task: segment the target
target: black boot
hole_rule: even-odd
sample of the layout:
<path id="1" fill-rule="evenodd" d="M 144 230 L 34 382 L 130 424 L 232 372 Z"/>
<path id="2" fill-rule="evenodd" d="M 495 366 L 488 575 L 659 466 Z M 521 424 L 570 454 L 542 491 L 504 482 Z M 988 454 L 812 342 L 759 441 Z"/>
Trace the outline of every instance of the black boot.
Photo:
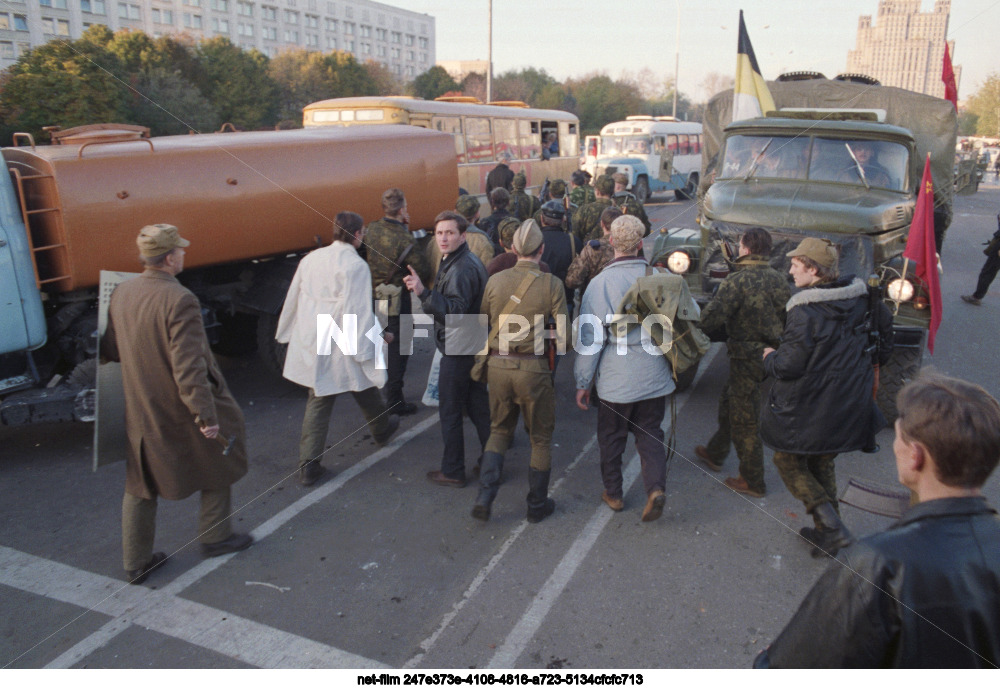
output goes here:
<path id="1" fill-rule="evenodd" d="M 539 471 L 529 467 L 528 477 L 529 481 L 529 491 L 527 497 L 527 522 L 532 523 L 537 523 L 553 513 L 555 506 L 555 501 L 548 497 L 548 487 L 551 471 Z"/>
<path id="2" fill-rule="evenodd" d="M 812 541 L 814 546 L 811 552 L 813 557 L 821 557 L 825 555 L 835 556 L 839 550 L 853 543 L 854 539 L 850 532 L 840 519 L 840 517 L 832 503 L 826 502 L 816 506 L 813 511 L 813 516 L 817 523 L 815 537 Z"/>
<path id="3" fill-rule="evenodd" d="M 489 521 L 492 503 L 497 495 L 504 458 L 501 454 L 494 452 L 484 452 L 480 462 L 479 471 L 480 487 L 477 499 L 471 513 L 474 518 L 484 521 Z"/>

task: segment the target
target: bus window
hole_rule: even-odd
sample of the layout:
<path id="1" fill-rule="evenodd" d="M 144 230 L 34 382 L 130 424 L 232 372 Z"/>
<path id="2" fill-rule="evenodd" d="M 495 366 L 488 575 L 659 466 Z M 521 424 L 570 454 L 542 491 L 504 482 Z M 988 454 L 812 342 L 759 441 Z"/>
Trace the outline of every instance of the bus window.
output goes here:
<path id="1" fill-rule="evenodd" d="M 576 123 L 569 123 L 561 125 L 565 130 L 561 137 L 562 140 L 561 147 L 565 155 L 574 156 L 580 151 L 580 145 Z"/>
<path id="2" fill-rule="evenodd" d="M 696 134 L 689 135 L 690 139 L 690 152 L 693 154 L 701 154 L 700 143 L 700 135 Z"/>
<path id="3" fill-rule="evenodd" d="M 465 117 L 466 146 L 468 162 L 474 162 L 489 161 L 494 159 L 489 118 Z"/>
<path id="4" fill-rule="evenodd" d="M 357 111 L 357 121 L 367 121 L 371 122 L 384 120 L 384 110 L 380 109 L 363 109 Z"/>
<path id="5" fill-rule="evenodd" d="M 655 136 L 653 139 L 654 150 L 654 154 L 659 155 L 663 155 L 666 151 L 666 145 L 664 136 Z"/>
<path id="6" fill-rule="evenodd" d="M 518 124 L 520 148 L 519 158 L 524 159 L 532 159 L 536 160 L 540 158 L 539 131 L 539 124 L 537 121 L 519 120 Z"/>
<path id="7" fill-rule="evenodd" d="M 667 149 L 672 153 L 676 155 L 678 147 L 678 140 L 677 135 L 672 134 L 667 136 Z"/>
<path id="8" fill-rule="evenodd" d="M 436 116 L 432 118 L 432 128 L 442 132 L 452 134 L 454 138 L 457 160 L 460 164 L 466 162 L 465 147 L 465 140 L 462 132 L 461 121 L 461 117 L 450 117 Z"/>
<path id="9" fill-rule="evenodd" d="M 678 155 L 689 155 L 689 139 L 688 135 L 684 134 L 680 134 L 678 137 L 679 146 L 678 144 Z"/>
<path id="10" fill-rule="evenodd" d="M 351 110 L 341 110 L 341 120 L 346 122 L 355 120 L 355 111 Z"/>
<path id="11" fill-rule="evenodd" d="M 493 120 L 494 142 L 495 150 L 498 157 L 505 151 L 510 153 L 512 157 L 516 159 L 521 157 L 520 155 L 517 131 L 517 124 L 515 120 L 511 119 L 500 119 L 498 118 Z"/>
<path id="12" fill-rule="evenodd" d="M 553 156 L 559 156 L 560 144 L 558 134 L 557 122 L 551 121 L 543 121 L 541 124 L 543 149 L 542 154 L 543 159 Z"/>
<path id="13" fill-rule="evenodd" d="M 316 110 L 313 114 L 313 122 L 318 123 L 327 123 L 340 121 L 340 112 L 336 110 Z"/>

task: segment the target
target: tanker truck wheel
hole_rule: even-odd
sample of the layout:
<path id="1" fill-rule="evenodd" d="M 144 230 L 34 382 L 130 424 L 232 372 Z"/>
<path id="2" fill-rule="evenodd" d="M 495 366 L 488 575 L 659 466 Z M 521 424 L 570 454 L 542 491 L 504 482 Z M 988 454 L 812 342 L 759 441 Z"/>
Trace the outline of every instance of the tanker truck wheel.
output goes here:
<path id="1" fill-rule="evenodd" d="M 896 405 L 896 397 L 900 389 L 908 382 L 917 376 L 921 366 L 923 353 L 926 340 L 926 332 L 919 341 L 919 346 L 895 347 L 889 361 L 880 368 L 879 385 L 876 400 L 879 407 L 889 424 L 893 424 L 899 415 Z"/>
<path id="2" fill-rule="evenodd" d="M 267 370 L 280 377 L 283 371 L 287 348 L 287 344 L 279 343 L 275 340 L 275 335 L 279 316 L 274 314 L 262 314 L 257 318 L 257 347 L 258 353 Z"/>

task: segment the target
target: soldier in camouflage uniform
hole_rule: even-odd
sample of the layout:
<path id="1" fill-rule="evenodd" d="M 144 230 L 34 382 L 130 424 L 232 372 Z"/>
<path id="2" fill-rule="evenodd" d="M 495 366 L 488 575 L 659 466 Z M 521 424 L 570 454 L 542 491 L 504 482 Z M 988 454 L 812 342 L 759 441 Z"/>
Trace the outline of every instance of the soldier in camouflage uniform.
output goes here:
<path id="1" fill-rule="evenodd" d="M 408 267 L 412 267 L 424 281 L 429 281 L 431 277 L 429 262 L 408 228 L 409 217 L 404 194 L 399 188 L 391 188 L 382 195 L 383 218 L 368 225 L 365 241 L 368 265 L 371 272 L 373 290 L 387 282 L 401 288 L 400 315 L 389 316 L 385 331 L 393 334 L 393 340 L 388 346 L 386 397 L 386 406 L 393 413 L 401 415 L 415 414 L 417 410 L 416 404 L 405 402 L 403 394 L 404 377 L 409 356 L 400 353 L 400 316 L 412 314 L 412 307 L 409 293 L 403 287 L 403 278 L 409 274 Z M 413 246 L 397 269 L 397 264 L 405 249 Z"/>
<path id="2" fill-rule="evenodd" d="M 534 213 L 539 209 L 541 204 L 538 199 L 530 195 L 525 192 L 526 184 L 526 177 L 523 171 L 515 175 L 513 181 L 513 190 L 508 207 L 509 212 L 521 221 L 531 218 Z"/>
<path id="3" fill-rule="evenodd" d="M 480 230 L 484 232 L 493 243 L 497 254 L 502 253 L 503 249 L 499 240 L 499 224 L 504 218 L 513 217 L 508 210 L 510 199 L 510 193 L 502 187 L 491 190 L 488 195 L 488 200 L 492 211 L 491 215 L 481 219 L 477 224 Z"/>
<path id="4" fill-rule="evenodd" d="M 612 196 L 614 192 L 614 182 L 610 177 L 602 175 L 596 181 L 595 188 L 597 199 L 592 203 L 588 203 L 580 207 L 573 216 L 572 221 L 573 231 L 581 241 L 581 243 L 595 239 L 599 239 L 602 235 L 600 224 L 601 215 L 606 208 L 612 206 Z"/>
<path id="5" fill-rule="evenodd" d="M 603 234 L 602 238 L 589 241 L 574 259 L 567 272 L 565 282 L 567 288 L 578 289 L 582 295 L 589 281 L 602 270 L 614 257 L 614 250 L 608 239 L 612 222 L 622 215 L 622 211 L 614 207 L 609 207 L 602 212 L 600 221 Z"/>
<path id="6" fill-rule="evenodd" d="M 594 202 L 596 198 L 593 187 L 588 184 L 588 175 L 582 170 L 577 170 L 572 173 L 570 182 L 571 182 L 570 202 L 578 207 Z"/>
<path id="7" fill-rule="evenodd" d="M 761 228 L 749 228 L 741 239 L 738 259 L 733 262 L 733 271 L 720 286 L 716 294 L 701 314 L 700 327 L 707 332 L 726 327 L 730 373 L 719 403 L 718 416 L 719 427 L 707 445 L 695 447 L 695 453 L 711 470 L 720 471 L 732 442 L 739 458 L 739 476 L 727 478 L 724 483 L 734 491 L 761 498 L 765 493 L 762 441 L 759 432 L 760 384 L 764 378 L 762 354 L 765 347 L 776 347 L 784 329 L 786 303 L 791 296 L 787 280 L 769 265 L 772 242 L 770 234 Z"/>
<path id="8" fill-rule="evenodd" d="M 562 229 L 566 232 L 571 232 L 571 216 L 578 208 L 566 198 L 566 184 L 564 180 L 557 178 L 550 181 L 549 188 L 549 194 L 550 200 L 555 200 L 561 202 L 565 210 L 563 218 Z M 533 218 L 540 227 L 542 226 L 541 211 L 541 207 L 534 213 Z"/>
<path id="9" fill-rule="evenodd" d="M 643 203 L 632 193 L 627 191 L 628 177 L 623 173 L 615 173 L 612 177 L 615 184 L 615 188 L 612 198 L 612 203 L 623 211 L 624 214 L 633 215 L 641 220 L 645 228 L 645 233 L 648 237 L 651 229 L 651 224 L 644 210 Z"/>

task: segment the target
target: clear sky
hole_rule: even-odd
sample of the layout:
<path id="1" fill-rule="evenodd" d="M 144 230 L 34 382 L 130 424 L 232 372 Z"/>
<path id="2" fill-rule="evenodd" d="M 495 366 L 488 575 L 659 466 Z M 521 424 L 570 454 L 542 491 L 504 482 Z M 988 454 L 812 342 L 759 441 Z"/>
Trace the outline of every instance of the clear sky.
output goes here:
<path id="1" fill-rule="evenodd" d="M 678 4 L 681 12 L 679 90 L 697 102 L 708 98 L 702 87 L 706 75 L 715 71 L 731 77 L 735 71 L 738 13 L 743 8 L 748 31 L 764 77 L 771 80 L 784 71 L 817 70 L 831 77 L 846 70 L 847 51 L 855 47 L 859 15 L 871 14 L 877 24 L 877 0 L 592 0 L 493 0 L 494 74 L 527 67 L 542 68 L 559 80 L 601 70 L 613 78 L 649 67 L 660 77 L 673 77 L 677 39 Z M 1000 71 L 1000 0 L 952 0 L 948 38 L 956 41 L 953 62 L 962 66 L 959 99 L 971 96 L 989 74 Z M 381 0 L 387 4 L 432 15 L 436 22 L 437 60 L 488 59 L 488 0 Z M 922 11 L 932 11 L 933 0 L 922 0 Z"/>

